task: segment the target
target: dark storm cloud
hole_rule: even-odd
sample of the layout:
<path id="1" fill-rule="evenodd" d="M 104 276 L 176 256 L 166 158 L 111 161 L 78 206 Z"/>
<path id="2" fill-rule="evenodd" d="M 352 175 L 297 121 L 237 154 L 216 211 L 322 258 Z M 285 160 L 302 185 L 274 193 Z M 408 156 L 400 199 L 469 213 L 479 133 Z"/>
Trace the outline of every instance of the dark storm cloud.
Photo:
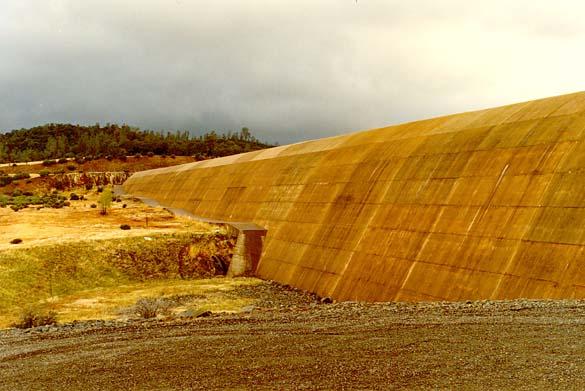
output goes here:
<path id="1" fill-rule="evenodd" d="M 485 2 L 453 1 L 332 0 L 256 1 L 251 0 L 177 1 L 16 1 L 2 1 L 0 8 L 0 129 L 6 130 L 50 122 L 123 122 L 152 129 L 235 130 L 248 125 L 257 135 L 282 143 L 386 125 L 404 121 L 558 94 L 583 89 L 584 35 L 580 16 L 585 9 L 579 2 L 558 1 L 552 6 L 545 1 Z"/>

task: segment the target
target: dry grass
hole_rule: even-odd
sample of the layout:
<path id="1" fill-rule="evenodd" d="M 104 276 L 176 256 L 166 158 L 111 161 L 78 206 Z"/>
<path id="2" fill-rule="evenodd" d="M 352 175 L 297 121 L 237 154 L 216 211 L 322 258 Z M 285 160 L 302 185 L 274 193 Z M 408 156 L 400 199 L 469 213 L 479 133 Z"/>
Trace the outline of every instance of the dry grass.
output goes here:
<path id="1" fill-rule="evenodd" d="M 83 194 L 87 199 L 83 201 L 71 201 L 71 206 L 61 209 L 45 208 L 38 210 L 34 206 L 15 212 L 8 208 L 0 208 L 0 251 L 16 247 L 9 242 L 15 238 L 20 238 L 24 241 L 17 246 L 21 248 L 76 241 L 83 239 L 105 239 L 136 236 L 144 236 L 162 233 L 179 232 L 212 232 L 217 228 L 208 224 L 174 216 L 169 212 L 161 208 L 153 208 L 129 198 L 122 201 L 113 203 L 108 215 L 104 216 L 100 215 L 98 209 L 89 208 L 92 203 L 96 203 L 98 196 L 95 192 L 88 192 L 77 190 L 76 194 Z M 124 231 L 119 228 L 123 223 L 131 226 L 131 230 Z M 121 207 L 126 204 L 126 208 Z"/>
<path id="2" fill-rule="evenodd" d="M 181 305 L 172 308 L 172 313 L 177 314 L 187 309 L 208 310 L 214 312 L 239 312 L 244 307 L 253 303 L 252 299 L 231 297 L 228 293 L 238 286 L 259 284 L 263 281 L 253 278 L 213 278 L 211 279 L 191 280 L 187 281 L 177 280 L 152 281 L 141 283 L 128 284 L 112 287 L 92 289 L 61 297 L 55 297 L 45 301 L 45 306 L 56 312 L 58 321 L 64 323 L 79 320 L 101 319 L 105 320 L 129 318 L 133 315 L 132 308 L 140 298 L 182 298 Z M 14 317 L 0 317 L 0 327 L 6 327 Z"/>
<path id="3" fill-rule="evenodd" d="M 153 208 L 130 198 L 114 203 L 108 216 L 100 216 L 98 210 L 89 207 L 99 197 L 94 191 L 76 190 L 76 194 L 84 194 L 87 200 L 70 202 L 72 206 L 64 209 L 30 208 L 15 212 L 7 208 L 0 208 L 0 327 L 6 327 L 17 320 L 23 309 L 33 305 L 56 311 L 60 322 L 89 319 L 112 319 L 120 316 L 121 309 L 130 307 L 141 297 L 189 296 L 190 300 L 181 300 L 181 305 L 173 309 L 175 312 L 193 308 L 215 311 L 235 311 L 249 303 L 245 300 L 233 299 L 224 294 L 236 285 L 256 283 L 251 280 L 212 279 L 208 280 L 180 280 L 177 268 L 177 254 L 189 245 L 189 256 L 195 256 L 201 252 L 210 255 L 225 250 L 225 239 L 218 240 L 226 231 L 220 227 L 174 216 L 162 208 Z M 187 270 L 187 275 L 179 275 L 190 279 L 198 270 Z M 9 244 L 14 237 L 24 239 L 20 244 Z M 121 223 L 130 225 L 132 230 L 120 230 Z"/>
<path id="4" fill-rule="evenodd" d="M 134 303 L 138 297 L 145 296 L 173 294 L 180 295 L 191 294 L 190 289 L 194 286 L 200 290 L 207 285 L 191 280 L 180 280 L 180 271 L 178 262 L 179 254 L 185 248 L 196 249 L 192 252 L 196 255 L 201 248 L 208 253 L 213 252 L 217 244 L 224 237 L 213 234 L 184 234 L 154 235 L 147 237 L 129 237 L 107 240 L 92 240 L 26 248 L 19 248 L 0 252 L 0 324 L 5 326 L 11 322 L 24 307 L 44 302 L 50 304 L 61 303 L 62 297 L 74 297 L 81 292 L 89 292 L 89 296 L 82 297 L 80 312 L 83 319 L 96 316 L 94 308 L 85 313 L 86 303 L 102 303 L 95 308 L 109 308 L 109 302 L 113 300 L 115 306 Z M 215 290 L 229 289 L 230 283 L 220 289 L 213 283 L 206 283 Z M 192 278 L 201 274 L 195 269 L 185 278 Z M 212 299 L 209 303 L 216 311 L 218 306 Z M 76 315 L 67 315 L 64 320 L 72 320 Z"/>

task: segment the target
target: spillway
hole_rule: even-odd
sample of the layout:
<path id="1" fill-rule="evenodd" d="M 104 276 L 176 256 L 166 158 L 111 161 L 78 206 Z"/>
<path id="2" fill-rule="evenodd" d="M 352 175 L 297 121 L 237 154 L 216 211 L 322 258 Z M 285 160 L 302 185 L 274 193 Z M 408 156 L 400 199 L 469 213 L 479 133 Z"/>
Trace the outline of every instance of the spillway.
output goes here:
<path id="1" fill-rule="evenodd" d="M 160 203 L 211 219 L 255 223 L 267 229 L 256 275 L 340 300 L 405 301 L 531 298 L 585 298 L 585 92 L 424 120 L 221 158 L 136 173 L 123 185 L 128 193 L 155 199 Z"/>

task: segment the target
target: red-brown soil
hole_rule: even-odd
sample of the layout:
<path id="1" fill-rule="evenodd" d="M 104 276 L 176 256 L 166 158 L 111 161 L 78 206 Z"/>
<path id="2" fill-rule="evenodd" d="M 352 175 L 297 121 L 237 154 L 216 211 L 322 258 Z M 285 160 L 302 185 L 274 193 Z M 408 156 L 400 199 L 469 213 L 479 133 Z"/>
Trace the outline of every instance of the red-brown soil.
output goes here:
<path id="1" fill-rule="evenodd" d="M 23 191 L 42 192 L 49 191 L 53 182 L 52 176 L 44 177 L 38 177 L 38 173 L 43 170 L 48 170 L 51 174 L 66 173 L 81 171 L 88 173 L 91 172 L 118 172 L 127 171 L 132 173 L 134 172 L 170 166 L 194 162 L 195 158 L 188 156 L 178 156 L 174 158 L 170 157 L 155 156 L 151 157 L 145 156 L 140 157 L 128 157 L 126 161 L 122 161 L 118 159 L 106 160 L 105 158 L 88 161 L 82 164 L 78 164 L 74 161 L 69 161 L 66 163 L 52 165 L 47 167 L 40 164 L 18 164 L 17 166 L 7 165 L 0 166 L 0 173 L 8 174 L 27 173 L 33 176 L 29 179 L 21 179 L 9 185 L 0 188 L 0 193 L 9 194 L 16 189 Z M 75 167 L 69 171 L 68 166 Z"/>

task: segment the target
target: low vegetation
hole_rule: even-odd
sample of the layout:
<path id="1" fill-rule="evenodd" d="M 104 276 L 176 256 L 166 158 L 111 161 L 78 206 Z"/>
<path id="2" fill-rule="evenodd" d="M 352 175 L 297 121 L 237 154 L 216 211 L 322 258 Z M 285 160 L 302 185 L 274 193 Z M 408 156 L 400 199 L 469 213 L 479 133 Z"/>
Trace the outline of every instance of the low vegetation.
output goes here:
<path id="1" fill-rule="evenodd" d="M 57 313 L 53 311 L 37 306 L 28 306 L 20 313 L 18 321 L 12 324 L 13 327 L 24 329 L 35 327 L 50 325 L 53 325 L 57 323 Z"/>
<path id="2" fill-rule="evenodd" d="M 167 281 L 209 277 L 225 274 L 226 268 L 230 261 L 235 240 L 220 234 L 172 234 L 143 237 L 132 237 L 110 240 L 97 240 L 33 247 L 25 249 L 15 248 L 0 252 L 0 314 L 4 314 L 4 323 L 0 315 L 0 325 L 17 318 L 21 309 L 41 302 L 52 303 L 60 297 L 94 289 L 116 289 L 120 286 L 151 281 Z"/>
<path id="3" fill-rule="evenodd" d="M 155 298 L 147 298 L 143 297 L 138 300 L 135 305 L 134 309 L 137 315 L 142 318 L 147 319 L 156 317 L 160 315 L 168 315 L 172 306 L 173 306 L 173 302 L 167 298 L 163 297 Z"/>
<path id="4" fill-rule="evenodd" d="M 0 207 L 9 207 L 16 211 L 18 211 L 32 205 L 53 208 L 61 208 L 68 205 L 67 198 L 63 195 L 56 193 L 52 193 L 40 195 L 36 195 L 29 193 L 21 193 L 20 191 L 16 191 L 9 195 L 4 195 L 0 194 Z"/>

